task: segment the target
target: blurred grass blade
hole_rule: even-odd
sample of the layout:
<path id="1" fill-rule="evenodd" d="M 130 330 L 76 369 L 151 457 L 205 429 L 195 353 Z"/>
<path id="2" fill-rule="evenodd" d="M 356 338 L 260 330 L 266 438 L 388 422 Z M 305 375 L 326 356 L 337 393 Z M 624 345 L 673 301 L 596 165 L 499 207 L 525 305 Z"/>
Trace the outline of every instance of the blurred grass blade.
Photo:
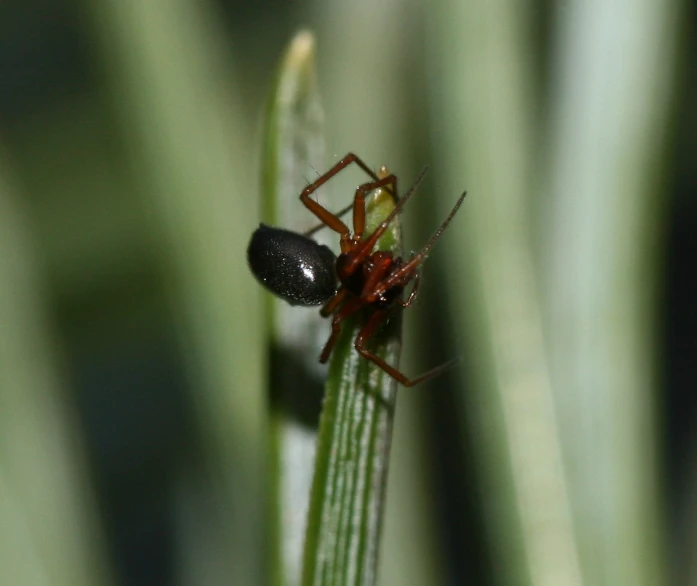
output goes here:
<path id="1" fill-rule="evenodd" d="M 660 165 L 665 147 L 665 130 L 669 112 L 679 25 L 676 2 L 590 0 L 578 3 L 573 10 L 556 12 L 555 61 L 548 169 L 549 246 L 544 257 L 546 297 L 549 301 L 549 338 L 560 417 L 565 436 L 568 475 L 575 488 L 574 506 L 585 574 L 590 584 L 628 584 L 643 586 L 667 583 L 660 509 L 660 472 L 655 387 L 658 336 L 654 318 L 665 201 Z"/>
<path id="2" fill-rule="evenodd" d="M 198 520 L 195 526 L 176 526 L 177 544 L 187 574 L 211 584 L 258 584 L 262 560 L 261 460 L 263 452 L 262 423 L 263 415 L 260 302 L 247 268 L 244 253 L 253 221 L 254 174 L 248 140 L 251 130 L 234 77 L 230 50 L 224 45 L 224 21 L 215 4 L 193 0 L 153 0 L 146 2 L 83 2 L 116 117 L 145 201 L 154 251 L 158 258 L 179 333 L 191 396 L 206 456 L 199 464 L 206 469 L 196 477 L 201 492 L 212 497 L 212 502 L 192 496 L 189 506 L 197 508 L 176 518 Z M 205 525 L 211 547 L 187 547 L 187 542 Z"/>
<path id="3" fill-rule="evenodd" d="M 359 356 L 352 344 L 361 325 L 360 320 L 344 323 L 342 333 L 332 356 L 320 425 L 304 555 L 302 586 L 370 586 L 376 583 L 379 541 L 385 505 L 384 499 L 395 405 L 396 382 L 376 366 Z M 398 363 L 401 340 L 401 317 L 398 313 L 374 339 L 376 353 L 392 364 Z M 395 206 L 392 195 L 379 188 L 366 203 L 367 219 L 366 233 L 370 234 Z M 401 231 L 398 217 L 378 243 L 378 248 L 401 254 Z"/>
<path id="4" fill-rule="evenodd" d="M 286 302 L 259 291 L 266 299 L 267 332 L 270 356 L 270 535 L 270 584 L 278 586 L 294 586 L 300 583 L 302 553 L 315 449 L 315 444 L 325 369 L 318 364 L 320 336 L 326 335 L 327 325 L 316 308 L 291 307 Z M 295 36 L 282 59 L 269 99 L 264 137 L 262 168 L 262 218 L 265 223 L 302 231 L 318 222 L 301 203 L 298 196 L 308 179 L 324 166 L 323 112 L 318 93 L 315 66 L 315 42 L 311 33 L 304 31 Z"/>
<path id="5" fill-rule="evenodd" d="M 473 383 L 469 393 L 460 396 L 465 420 L 471 428 L 484 494 L 481 502 L 496 585 L 580 586 L 583 582 L 562 457 L 560 427 L 557 420 L 543 332 L 541 305 L 535 278 L 529 210 L 536 124 L 531 118 L 532 40 L 527 35 L 530 5 L 506 0 L 492 3 L 450 2 L 432 11 L 431 56 L 433 70 L 451 72 L 433 79 L 431 90 L 440 148 L 437 178 L 442 178 L 441 191 L 458 194 L 464 184 L 471 193 L 464 228 L 449 235 L 459 252 L 449 272 L 450 282 L 460 293 L 450 304 L 456 330 L 469 336 L 468 375 Z"/>
<path id="6" fill-rule="evenodd" d="M 0 583 L 16 586 L 88 586 L 111 583 L 106 571 L 103 544 L 98 534 L 93 497 L 87 488 L 82 451 L 74 434 L 76 422 L 63 397 L 50 339 L 42 283 L 39 277 L 26 222 L 14 196 L 9 190 L 0 166 L 0 363 Z"/>

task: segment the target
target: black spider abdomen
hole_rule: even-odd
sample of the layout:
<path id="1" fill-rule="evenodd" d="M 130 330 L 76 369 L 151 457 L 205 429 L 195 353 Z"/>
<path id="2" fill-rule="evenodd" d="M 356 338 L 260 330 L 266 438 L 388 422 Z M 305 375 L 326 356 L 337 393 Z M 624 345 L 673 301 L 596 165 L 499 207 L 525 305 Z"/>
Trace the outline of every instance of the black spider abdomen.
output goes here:
<path id="1" fill-rule="evenodd" d="M 310 238 L 294 232 L 261 224 L 252 236 L 247 251 L 247 258 L 251 271 L 261 284 L 274 294 L 282 298 L 292 305 L 314 306 L 324 303 L 336 293 L 335 254 L 327 247 Z"/>

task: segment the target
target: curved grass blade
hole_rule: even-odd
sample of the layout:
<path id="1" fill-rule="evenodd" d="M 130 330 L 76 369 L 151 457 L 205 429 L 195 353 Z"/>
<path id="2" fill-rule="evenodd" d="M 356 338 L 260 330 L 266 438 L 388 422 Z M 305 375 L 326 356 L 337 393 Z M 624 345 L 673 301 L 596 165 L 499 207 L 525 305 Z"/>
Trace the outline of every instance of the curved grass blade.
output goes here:
<path id="1" fill-rule="evenodd" d="M 380 532 L 384 509 L 384 500 L 395 403 L 396 382 L 373 364 L 361 358 L 353 348 L 353 341 L 360 326 L 359 320 L 345 324 L 331 361 L 320 425 L 305 547 L 302 584 L 306 586 L 375 584 Z M 399 359 L 401 321 L 398 313 L 374 339 L 374 351 L 393 365 Z M 366 203 L 368 234 L 394 209 L 394 197 L 380 189 L 375 191 Z M 401 235 L 398 217 L 377 244 L 377 248 L 401 254 Z"/>
<path id="2" fill-rule="evenodd" d="M 270 367 L 269 395 L 270 399 L 270 550 L 269 580 L 271 584 L 282 586 L 296 585 L 300 582 L 302 550 L 313 467 L 313 461 L 325 371 L 318 363 L 320 336 L 325 334 L 327 326 L 315 307 L 307 309 L 288 306 L 285 302 L 267 295 L 266 317 Z M 299 231 L 309 228 L 316 219 L 299 203 L 298 193 L 322 165 L 324 146 L 322 131 L 323 113 L 317 89 L 314 55 L 314 37 L 306 31 L 297 34 L 290 44 L 283 58 L 269 99 L 264 137 L 262 169 L 262 216 L 265 223 L 282 226 Z"/>

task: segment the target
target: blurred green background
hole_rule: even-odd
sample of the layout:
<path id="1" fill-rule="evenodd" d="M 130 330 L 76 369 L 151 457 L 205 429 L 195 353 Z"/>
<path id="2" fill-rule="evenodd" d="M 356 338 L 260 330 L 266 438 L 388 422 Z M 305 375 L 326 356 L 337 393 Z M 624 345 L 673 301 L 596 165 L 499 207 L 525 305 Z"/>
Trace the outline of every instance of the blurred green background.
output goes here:
<path id="1" fill-rule="evenodd" d="M 695 2 L 639 0 L 518 3 L 513 1 L 237 2 L 226 0 L 144 0 L 72 2 L 6 0 L 0 4 L 0 584 L 214 584 L 261 584 L 264 580 L 266 401 L 262 291 L 245 267 L 246 241 L 258 222 L 261 112 L 280 56 L 296 31 L 306 26 L 316 34 L 319 83 L 325 106 L 327 166 L 351 150 L 375 167 L 386 163 L 406 188 L 426 163 L 432 166 L 426 183 L 404 214 L 408 248 L 418 250 L 465 188 L 470 196 L 424 270 L 422 297 L 406 319 L 404 369 L 410 375 L 461 354 L 464 363 L 442 377 L 399 395 L 380 579 L 382 585 L 492 584 L 693 584 L 697 582 L 697 437 L 691 427 L 697 411 L 696 344 L 697 154 Z M 346 203 L 357 180 L 352 175 L 329 189 L 336 209 Z"/>

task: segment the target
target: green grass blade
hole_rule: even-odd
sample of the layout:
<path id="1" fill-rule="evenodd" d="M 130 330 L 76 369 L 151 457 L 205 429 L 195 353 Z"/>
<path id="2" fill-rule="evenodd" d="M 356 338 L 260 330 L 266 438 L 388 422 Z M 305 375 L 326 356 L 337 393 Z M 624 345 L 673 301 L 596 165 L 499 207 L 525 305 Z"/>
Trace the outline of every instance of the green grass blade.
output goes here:
<path id="1" fill-rule="evenodd" d="M 461 329 L 472 337 L 474 391 L 462 400 L 469 408 L 484 478 L 491 488 L 484 504 L 498 584 L 659 584 L 666 583 L 658 508 L 655 420 L 652 392 L 655 335 L 652 320 L 659 200 L 657 166 L 668 103 L 676 14 L 671 3 L 581 3 L 573 13 L 555 11 L 551 87 L 546 108 L 535 108 L 535 41 L 528 35 L 535 13 L 517 2 L 444 4 L 433 31 L 434 61 L 448 73 L 432 87 L 436 113 L 441 119 L 440 148 L 448 191 L 465 179 L 472 192 L 466 230 L 456 235 L 466 261 L 452 275 L 467 274 L 468 301 L 460 316 Z M 549 132 L 546 150 L 539 142 Z M 643 96 L 636 103 L 627 96 Z M 547 188 L 547 198 L 536 199 Z"/>
<path id="2" fill-rule="evenodd" d="M 188 504 L 195 513 L 182 511 L 176 533 L 178 560 L 188 579 L 200 584 L 203 575 L 209 584 L 253 584 L 261 566 L 262 518 L 261 482 L 263 443 L 261 432 L 263 419 L 260 302 L 250 280 L 245 254 L 252 218 L 253 182 L 249 118 L 236 85 L 231 53 L 225 48 L 223 21 L 214 4 L 187 0 L 155 0 L 147 2 L 82 3 L 104 78 L 123 140 L 127 142 L 132 164 L 148 214 L 150 233 L 178 330 L 204 455 L 201 464 L 207 471 L 200 487 L 212 496 L 213 507 L 189 492 Z"/>
<path id="3" fill-rule="evenodd" d="M 676 2 L 637 2 L 624 0 L 610 4 L 598 1 L 579 4 L 573 16 L 562 10 L 556 14 L 555 54 L 549 151 L 546 172 L 549 232 L 544 257 L 546 297 L 549 301 L 549 340 L 560 418 L 564 434 L 568 478 L 574 487 L 574 510 L 584 572 L 589 584 L 631 584 L 637 586 L 668 583 L 661 502 L 660 426 L 656 399 L 658 335 L 655 319 L 666 193 L 661 184 L 667 122 L 673 88 L 676 43 L 680 28 Z M 628 96 L 643 96 L 639 101 L 628 100 Z"/>
<path id="4" fill-rule="evenodd" d="M 0 333 L 0 583 L 18 586 L 87 586 L 111 583 L 106 561 L 105 545 L 101 539 L 93 494 L 89 490 L 84 457 L 76 430 L 76 414 L 71 411 L 62 387 L 47 316 L 47 296 L 34 253 L 27 220 L 19 203 L 22 199 L 10 190 L 0 164 L 0 322 L 2 326 Z"/>
<path id="5" fill-rule="evenodd" d="M 300 583 L 302 551 L 313 468 L 313 460 L 323 381 L 325 373 L 318 363 L 319 348 L 318 337 L 326 332 L 327 324 L 320 318 L 317 308 L 297 308 L 264 292 L 266 299 L 266 330 L 270 362 L 269 398 L 270 402 L 270 534 L 269 583 L 280 586 L 292 586 Z M 316 220 L 299 201 L 298 193 L 324 164 L 323 112 L 318 93 L 315 66 L 314 37 L 308 32 L 299 32 L 291 42 L 283 58 L 269 98 L 264 137 L 262 169 L 262 218 L 265 223 L 301 231 L 315 224 Z"/>
<path id="6" fill-rule="evenodd" d="M 385 504 L 384 499 L 395 405 L 396 382 L 375 366 L 358 355 L 352 346 L 361 321 L 346 323 L 331 361 L 320 425 L 304 555 L 303 586 L 371 585 L 375 583 L 380 533 Z M 375 338 L 375 352 L 392 364 L 396 364 L 399 358 L 401 321 L 398 314 Z M 393 197 L 379 189 L 367 204 L 368 234 L 389 214 L 394 205 Z M 379 248 L 399 253 L 401 246 L 400 226 L 397 219 L 378 244 Z"/>
<path id="7" fill-rule="evenodd" d="M 506 1 L 490 3 L 447 3 L 433 13 L 432 56 L 434 69 L 453 73 L 438 78 L 431 89 L 439 128 L 437 133 L 444 191 L 456 194 L 464 182 L 471 193 L 464 228 L 449 234 L 459 255 L 452 255 L 451 281 L 466 301 L 451 304 L 456 329 L 471 338 L 467 372 L 473 387 L 459 398 L 471 431 L 484 495 L 481 502 L 496 585 L 575 586 L 584 585 L 562 456 L 562 433 L 557 418 L 536 278 L 530 213 L 532 168 L 536 125 L 532 115 L 532 40 L 527 34 L 528 6 Z"/>

